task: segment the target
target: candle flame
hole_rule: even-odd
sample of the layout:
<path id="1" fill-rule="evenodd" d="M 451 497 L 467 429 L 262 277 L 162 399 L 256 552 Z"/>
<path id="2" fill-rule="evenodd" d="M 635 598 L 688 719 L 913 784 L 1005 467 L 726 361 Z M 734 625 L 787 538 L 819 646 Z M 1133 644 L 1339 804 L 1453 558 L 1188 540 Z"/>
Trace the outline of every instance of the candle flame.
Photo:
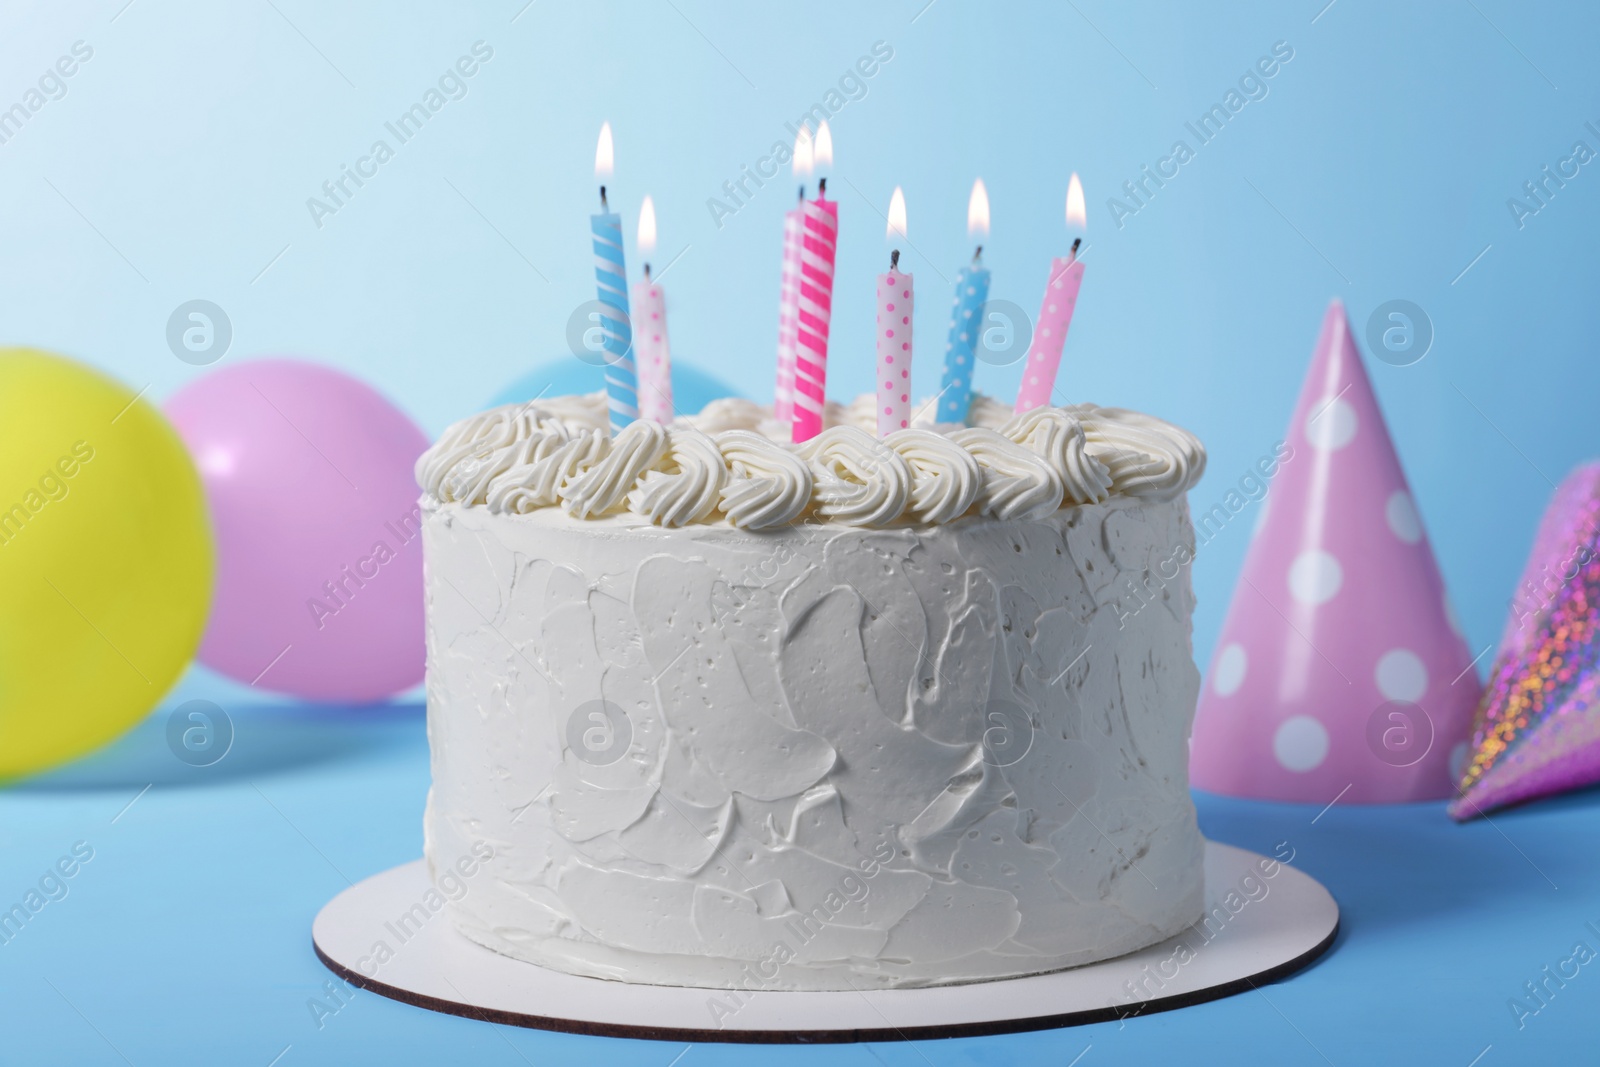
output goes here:
<path id="1" fill-rule="evenodd" d="M 1081 230 L 1086 228 L 1086 211 L 1084 194 L 1081 182 L 1077 173 L 1073 172 L 1070 179 L 1066 200 L 1066 220 L 1068 227 Z"/>
<path id="2" fill-rule="evenodd" d="M 792 172 L 796 178 L 810 177 L 814 171 L 813 142 L 808 127 L 801 126 L 796 135 L 793 155 Z"/>
<path id="3" fill-rule="evenodd" d="M 614 151 L 612 130 L 608 122 L 604 122 L 601 128 L 597 145 L 595 161 L 595 174 L 597 179 L 602 180 L 608 179 L 612 176 L 614 168 Z"/>
<path id="4" fill-rule="evenodd" d="M 639 215 L 637 244 L 640 255 L 646 255 L 655 249 L 657 238 L 657 230 L 656 217 L 652 196 L 646 195 L 643 200 Z"/>
<path id="5" fill-rule="evenodd" d="M 893 192 L 888 212 L 886 237 L 891 240 L 897 235 L 902 238 L 906 237 L 907 216 L 905 200 L 902 189 L 897 186 Z"/>
<path id="6" fill-rule="evenodd" d="M 813 155 L 815 168 L 831 168 L 833 164 L 833 145 L 831 133 L 827 120 L 822 120 L 815 135 Z"/>
<path id="7" fill-rule="evenodd" d="M 981 178 L 975 181 L 969 200 L 967 225 L 969 237 L 986 237 L 990 230 L 990 207 L 986 188 Z"/>

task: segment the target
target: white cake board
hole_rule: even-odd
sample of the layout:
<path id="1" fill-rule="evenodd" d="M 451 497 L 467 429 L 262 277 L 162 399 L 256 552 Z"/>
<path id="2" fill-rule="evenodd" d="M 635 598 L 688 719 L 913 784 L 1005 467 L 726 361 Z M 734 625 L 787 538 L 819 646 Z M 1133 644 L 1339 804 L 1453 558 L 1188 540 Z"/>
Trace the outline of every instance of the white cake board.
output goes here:
<path id="1" fill-rule="evenodd" d="M 713 1014 L 712 1002 L 729 1003 L 731 991 L 629 984 L 567 975 L 500 955 L 461 936 L 441 911 L 402 941 L 393 922 L 422 900 L 430 885 L 422 860 L 390 869 L 350 887 L 327 904 L 313 921 L 313 947 L 325 965 L 352 984 L 424 1008 L 505 1024 L 585 1034 L 697 1042 L 814 1043 L 974 1036 L 1117 1020 L 1214 1000 L 1282 978 L 1312 962 L 1332 945 L 1339 927 L 1338 906 L 1321 884 L 1299 871 L 1280 864 L 1271 878 L 1260 878 L 1256 853 L 1208 841 L 1205 858 L 1208 914 L 1232 890 L 1235 909 L 1225 925 L 1213 920 L 1209 941 L 1199 927 L 1128 956 L 1044 975 L 953 986 L 835 992 L 768 991 L 740 994 L 736 1012 Z M 373 962 L 374 947 L 381 940 L 394 952 L 381 966 Z M 1258 899 L 1247 899 L 1240 882 L 1252 874 L 1265 889 L 1246 881 Z"/>

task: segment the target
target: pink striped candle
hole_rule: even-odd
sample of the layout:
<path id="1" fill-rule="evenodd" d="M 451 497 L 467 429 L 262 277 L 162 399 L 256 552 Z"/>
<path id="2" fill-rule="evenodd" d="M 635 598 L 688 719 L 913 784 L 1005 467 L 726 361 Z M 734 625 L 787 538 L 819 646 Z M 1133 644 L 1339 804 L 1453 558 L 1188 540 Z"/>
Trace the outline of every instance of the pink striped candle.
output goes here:
<path id="1" fill-rule="evenodd" d="M 1084 266 L 1076 257 L 1082 239 L 1075 240 L 1067 258 L 1053 258 L 1049 277 L 1027 357 L 1014 411 L 1019 414 L 1050 404 L 1066 338 L 1082 283 Z M 1076 173 L 1071 176 L 1067 198 L 1066 215 L 1069 226 L 1083 227 L 1086 217 L 1082 188 Z"/>
<path id="2" fill-rule="evenodd" d="M 804 203 L 800 289 L 797 320 L 797 341 L 794 385 L 793 442 L 802 443 L 821 433 L 838 224 L 838 203 L 826 199 L 826 179 L 819 183 L 818 198 Z"/>
<path id="3" fill-rule="evenodd" d="M 798 338 L 798 312 L 802 263 L 804 199 L 802 186 L 799 205 L 785 213 L 777 354 L 777 379 L 775 393 L 774 416 L 780 424 L 792 424 L 794 405 L 795 359 Z"/>
<path id="4" fill-rule="evenodd" d="M 804 180 L 812 175 L 814 168 L 814 149 L 809 127 L 802 125 L 797 131 L 792 157 L 792 174 L 800 181 L 796 206 L 785 213 L 780 290 L 779 327 L 774 413 L 779 424 L 792 426 L 793 412 L 795 351 L 798 343 L 798 312 L 804 225 Z"/>
<path id="5" fill-rule="evenodd" d="M 912 275 L 898 270 L 899 251 L 891 253 L 890 270 L 878 277 L 877 330 L 877 428 L 880 437 L 908 427 L 910 411 L 909 398 L 912 353 L 912 317 L 914 295 Z"/>

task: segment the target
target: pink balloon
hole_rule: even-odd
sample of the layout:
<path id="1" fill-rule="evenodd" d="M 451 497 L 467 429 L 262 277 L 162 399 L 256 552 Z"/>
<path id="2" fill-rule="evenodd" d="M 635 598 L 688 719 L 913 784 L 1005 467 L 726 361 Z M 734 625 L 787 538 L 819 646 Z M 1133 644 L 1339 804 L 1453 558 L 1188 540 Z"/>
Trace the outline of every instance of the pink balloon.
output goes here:
<path id="1" fill-rule="evenodd" d="M 219 673 L 259 687 L 319 701 L 372 702 L 409 688 L 424 678 L 424 622 L 419 499 L 411 468 L 428 443 L 415 424 L 374 389 L 338 371 L 284 358 L 237 364 L 210 374 L 172 396 L 165 409 L 190 449 L 206 488 L 219 553 L 211 619 L 197 658 Z"/>

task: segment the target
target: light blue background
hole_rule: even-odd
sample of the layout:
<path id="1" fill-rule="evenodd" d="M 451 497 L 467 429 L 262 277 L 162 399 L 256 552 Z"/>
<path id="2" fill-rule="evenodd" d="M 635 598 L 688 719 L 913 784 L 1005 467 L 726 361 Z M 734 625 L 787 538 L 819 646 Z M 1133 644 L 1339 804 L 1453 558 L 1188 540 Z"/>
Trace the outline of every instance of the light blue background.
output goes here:
<path id="1" fill-rule="evenodd" d="M 1207 441 L 1212 467 L 1192 502 L 1205 508 L 1281 436 L 1327 300 L 1343 298 L 1358 332 L 1384 300 L 1415 300 L 1437 330 L 1432 352 L 1414 366 L 1368 365 L 1474 651 L 1493 641 L 1550 484 L 1596 451 L 1593 269 L 1600 226 L 1600 167 L 1589 165 L 1519 230 L 1505 202 L 1600 122 L 1599 11 L 1591 5 L 1297 0 L 1293 3 L 983 5 L 959 0 L 719 5 L 693 0 L 584 5 L 518 0 L 480 4 L 10 0 L 0 17 L 0 109 L 81 39 L 95 55 L 0 151 L 0 296 L 5 340 L 77 355 L 161 399 L 206 372 L 176 360 L 164 341 L 169 313 L 193 297 L 216 301 L 233 321 L 229 362 L 267 353 L 304 354 L 373 381 L 433 435 L 539 363 L 563 357 L 568 316 L 593 294 L 586 246 L 595 132 L 609 118 L 617 134 L 616 198 L 630 234 L 642 194 L 655 196 L 661 227 L 676 351 L 756 398 L 770 397 L 781 213 L 794 191 L 781 177 L 717 229 L 705 205 L 881 39 L 895 54 L 834 119 L 842 236 L 830 392 L 844 398 L 868 388 L 872 280 L 885 255 L 880 212 L 899 183 L 911 212 L 905 263 L 919 281 L 920 393 L 937 382 L 950 276 L 970 253 L 963 215 L 972 178 L 984 177 L 994 203 L 994 296 L 1035 308 L 1050 257 L 1063 251 L 1062 194 L 1074 169 L 1089 192 L 1088 273 L 1061 376 L 1068 397 L 1131 406 L 1182 422 Z M 0 800 L 0 896 L 15 895 L 77 837 L 100 850 L 69 896 L 0 953 L 8 1018 L 0 1058 L 118 1062 L 93 1026 L 137 1062 L 262 1062 L 293 1043 L 282 1063 L 434 1058 L 521 1062 L 489 1028 L 367 998 L 317 1035 L 303 1005 L 323 976 L 307 948 L 309 917 L 343 882 L 416 855 L 426 768 L 416 710 L 337 714 L 245 706 L 261 698 L 196 670 L 178 693 L 222 699 L 242 724 L 237 750 L 211 774 L 178 781 L 152 724 L 96 763 Z M 1296 1030 L 1337 1062 L 1371 1061 L 1382 1047 L 1434 1063 L 1525 1062 L 1577 1036 L 1600 988 L 1588 973 L 1518 1034 L 1503 1002 L 1581 935 L 1597 886 L 1592 795 L 1454 830 L 1433 804 L 1386 813 L 1314 810 L 1202 800 L 1208 833 L 1253 848 L 1322 835 L 1304 863 L 1339 894 L 1351 918 L 1345 944 L 1319 969 L 1271 992 L 1110 1029 L 841 1053 L 853 1062 L 995 1062 L 1159 1055 L 1184 1063 L 1218 1035 L 1268 1061 L 1322 1062 Z M 480 39 L 494 59 L 336 215 L 315 226 L 305 203 Z M 1278 40 L 1295 58 L 1124 227 L 1113 225 L 1105 199 L 1158 158 Z M 1212 541 L 1196 568 L 1196 654 L 1206 663 L 1249 537 L 1241 521 Z M 676 1048 L 510 1033 L 530 1062 L 670 1062 Z M 742 1062 L 748 1051 L 699 1047 L 681 1062 Z M 1015 368 L 987 368 L 979 387 L 1009 397 Z M 108 818 L 149 781 L 158 784 L 113 827 Z M 816 1061 L 817 1053 L 767 1051 L 763 1058 Z"/>

